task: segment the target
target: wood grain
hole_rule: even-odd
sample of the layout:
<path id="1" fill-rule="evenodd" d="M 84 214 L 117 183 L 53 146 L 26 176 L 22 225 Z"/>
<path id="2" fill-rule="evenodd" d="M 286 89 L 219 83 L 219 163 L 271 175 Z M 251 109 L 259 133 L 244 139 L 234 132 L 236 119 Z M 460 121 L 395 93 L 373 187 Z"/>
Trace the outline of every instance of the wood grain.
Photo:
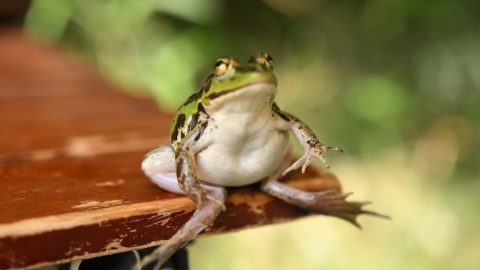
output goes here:
<path id="1" fill-rule="evenodd" d="M 161 111 L 150 99 L 127 96 L 106 82 L 86 65 L 58 48 L 32 40 L 16 29 L 0 29 L 0 269 L 19 268 L 31 268 L 83 258 L 87 258 L 155 245 L 168 238 L 188 219 L 194 208 L 193 202 L 186 197 L 166 192 L 154 186 L 140 171 L 139 164 L 144 154 L 157 145 L 167 142 L 168 130 L 172 115 Z M 206 233 L 216 233 L 288 220 L 307 215 L 304 211 L 283 203 L 260 192 L 257 185 L 229 190 L 227 211 L 221 214 L 213 227 Z M 292 173 L 286 179 L 292 185 L 313 190 L 340 188 L 337 180 L 332 175 L 310 170 L 306 174 Z"/>

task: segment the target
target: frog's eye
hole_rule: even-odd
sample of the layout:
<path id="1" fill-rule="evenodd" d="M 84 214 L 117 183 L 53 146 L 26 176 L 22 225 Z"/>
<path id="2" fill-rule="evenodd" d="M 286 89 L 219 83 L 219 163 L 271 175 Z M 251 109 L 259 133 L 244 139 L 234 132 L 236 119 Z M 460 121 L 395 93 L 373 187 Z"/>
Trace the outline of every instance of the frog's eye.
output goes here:
<path id="1" fill-rule="evenodd" d="M 227 71 L 235 66 L 235 62 L 232 59 L 228 58 L 224 58 L 217 60 L 217 61 L 214 66 L 214 75 L 217 76 L 222 76 L 227 73 Z"/>
<path id="2" fill-rule="evenodd" d="M 251 63 L 255 63 L 263 65 L 273 69 L 274 60 L 273 59 L 269 54 L 265 53 L 260 53 L 252 56 L 249 61 Z"/>
<path id="3" fill-rule="evenodd" d="M 216 62 L 214 66 L 214 72 L 216 76 L 220 76 L 224 74 L 225 74 L 228 69 L 228 65 L 225 61 L 221 60 L 220 60 Z"/>
<path id="4" fill-rule="evenodd" d="M 265 53 L 263 56 L 264 56 L 264 58 L 269 65 L 272 66 L 273 66 L 274 62 L 274 60 L 270 55 Z"/>

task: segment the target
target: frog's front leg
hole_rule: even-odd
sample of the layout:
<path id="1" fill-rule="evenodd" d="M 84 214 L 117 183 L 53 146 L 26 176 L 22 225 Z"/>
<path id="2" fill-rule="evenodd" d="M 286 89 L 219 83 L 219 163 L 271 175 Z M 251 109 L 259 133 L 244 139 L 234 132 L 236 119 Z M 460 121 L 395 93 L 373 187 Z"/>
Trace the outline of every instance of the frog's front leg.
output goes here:
<path id="1" fill-rule="evenodd" d="M 274 104 L 274 110 L 279 117 L 277 118 L 278 122 L 278 128 L 281 130 L 287 130 L 293 133 L 304 149 L 304 155 L 284 171 L 282 175 L 285 175 L 289 172 L 297 169 L 301 167 L 303 173 L 314 158 L 318 158 L 328 169 L 329 165 L 323 155 L 328 151 L 338 151 L 343 152 L 343 150 L 337 147 L 329 146 L 322 144 L 310 128 L 294 115 L 282 111 Z"/>
<path id="2" fill-rule="evenodd" d="M 345 200 L 351 193 L 340 194 L 335 190 L 329 190 L 317 192 L 309 192 L 293 188 L 277 181 L 282 176 L 293 170 L 297 169 L 301 167 L 303 173 L 314 157 L 318 158 L 327 166 L 328 166 L 323 155 L 329 150 L 342 151 L 340 148 L 323 145 L 316 137 L 312 130 L 304 123 L 296 117 L 288 113 L 281 111 L 274 103 L 273 110 L 278 115 L 277 122 L 277 129 L 284 131 L 292 131 L 303 147 L 305 152 L 302 157 L 290 166 L 288 166 L 289 159 L 285 160 L 282 166 L 279 167 L 276 172 L 262 183 L 262 190 L 271 195 L 292 204 L 308 210 L 327 215 L 335 216 L 345 220 L 359 227 L 356 219 L 359 214 L 367 214 L 385 217 L 377 213 L 361 209 L 367 202 L 350 202 Z"/>
<path id="3" fill-rule="evenodd" d="M 218 215 L 224 207 L 227 192 L 225 188 L 207 185 L 199 182 L 196 175 L 195 158 L 195 154 L 191 147 L 194 140 L 187 140 L 179 146 L 179 150 L 175 153 L 176 175 L 178 179 L 178 185 L 182 191 L 192 198 L 197 204 L 196 210 L 190 220 L 181 227 L 171 238 L 149 255 L 145 256 L 140 263 L 141 268 L 156 260 L 158 261 L 153 269 L 158 269 L 179 249 L 192 240 L 207 227 L 211 226 Z M 144 170 L 155 181 L 154 175 L 161 175 L 165 176 L 165 172 L 155 171 L 153 169 L 147 170 L 145 168 L 150 168 L 147 163 L 154 162 L 153 157 L 151 154 L 144 162 L 145 163 Z M 156 150 L 165 152 L 152 152 L 153 155 L 158 154 L 163 157 L 171 156 L 172 148 L 165 148 Z M 165 183 L 165 179 L 159 179 L 163 183 Z M 171 164 L 166 164 L 167 166 L 164 170 L 168 168 Z"/>

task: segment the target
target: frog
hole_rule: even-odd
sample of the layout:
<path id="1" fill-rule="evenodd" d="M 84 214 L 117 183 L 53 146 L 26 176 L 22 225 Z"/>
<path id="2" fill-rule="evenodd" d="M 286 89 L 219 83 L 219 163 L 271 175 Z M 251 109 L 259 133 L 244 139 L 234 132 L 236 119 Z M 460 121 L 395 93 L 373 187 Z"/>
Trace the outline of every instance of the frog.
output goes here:
<path id="1" fill-rule="evenodd" d="M 279 180 L 291 171 L 301 169 L 302 174 L 314 159 L 318 159 L 328 168 L 325 153 L 332 151 L 342 152 L 341 148 L 322 144 L 310 127 L 297 117 L 280 109 L 275 100 L 277 93 L 277 78 L 273 71 L 274 59 L 266 53 L 255 53 L 246 63 L 242 64 L 232 57 L 221 57 L 214 63 L 213 70 L 200 90 L 194 93 L 178 108 L 171 126 L 170 135 L 171 142 L 160 146 L 149 152 L 141 163 L 141 167 L 146 176 L 159 187 L 170 192 L 187 195 L 196 203 L 196 209 L 191 218 L 166 242 L 141 260 L 140 268 L 156 261 L 154 269 L 158 269 L 178 250 L 191 241 L 206 228 L 212 226 L 217 216 L 224 211 L 228 188 L 244 186 L 259 182 L 262 191 L 285 202 L 312 212 L 337 217 L 358 226 L 357 217 L 362 214 L 381 215 L 363 208 L 366 202 L 355 202 L 345 200 L 352 193 L 340 193 L 336 190 L 328 190 L 315 192 L 302 190 L 286 185 Z M 303 149 L 303 155 L 291 164 L 289 135 L 291 132 Z"/>

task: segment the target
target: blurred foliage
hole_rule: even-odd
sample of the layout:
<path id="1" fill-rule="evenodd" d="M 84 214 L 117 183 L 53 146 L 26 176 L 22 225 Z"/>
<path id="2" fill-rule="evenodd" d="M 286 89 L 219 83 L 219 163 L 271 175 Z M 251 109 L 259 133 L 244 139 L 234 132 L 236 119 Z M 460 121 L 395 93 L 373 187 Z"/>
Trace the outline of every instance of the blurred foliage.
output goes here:
<path id="1" fill-rule="evenodd" d="M 33 2 L 25 22 L 25 28 L 33 34 L 60 44 L 91 61 L 110 79 L 135 94 L 148 92 L 164 107 L 174 109 L 192 92 L 200 88 L 216 57 L 230 55 L 245 61 L 253 52 L 264 51 L 274 56 L 279 84 L 278 102 L 282 108 L 298 115 L 310 124 L 324 142 L 348 149 L 347 154 L 330 156 L 334 171 L 347 189 L 358 192 L 357 198 L 368 198 L 375 202 L 373 208 L 393 216 L 393 223 L 364 218 L 366 230 L 359 232 L 336 220 L 317 218 L 284 225 L 201 239 L 191 248 L 193 269 L 457 269 L 476 269 L 480 263 L 480 208 L 480 156 L 476 151 L 480 146 L 480 2 L 471 0 L 406 1 L 394 0 L 330 1 L 298 0 L 231 1 L 211 0 L 142 0 L 38 0 Z"/>

